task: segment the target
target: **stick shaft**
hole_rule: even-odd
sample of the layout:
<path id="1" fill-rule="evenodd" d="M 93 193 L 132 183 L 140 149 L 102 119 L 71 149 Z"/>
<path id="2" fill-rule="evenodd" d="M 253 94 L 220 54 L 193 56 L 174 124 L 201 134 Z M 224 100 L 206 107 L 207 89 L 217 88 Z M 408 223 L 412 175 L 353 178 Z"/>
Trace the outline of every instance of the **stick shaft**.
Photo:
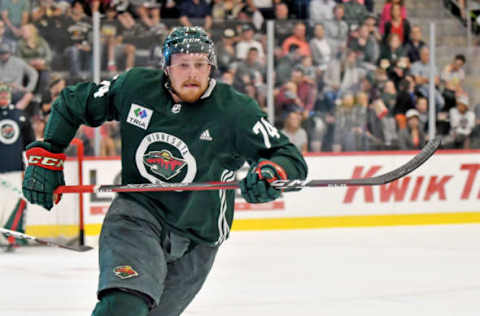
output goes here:
<path id="1" fill-rule="evenodd" d="M 436 138 L 428 142 L 420 153 L 403 165 L 389 172 L 374 177 L 349 179 L 331 179 L 309 180 L 280 180 L 274 181 L 271 185 L 278 189 L 300 189 L 306 187 L 329 187 L 350 186 L 373 185 L 382 185 L 396 180 L 408 174 L 419 167 L 432 156 L 439 147 L 441 143 L 440 138 Z M 99 186 L 91 185 L 61 186 L 56 189 L 54 193 L 85 193 L 108 192 L 144 192 L 167 191 L 197 191 L 220 190 L 232 190 L 240 188 L 239 181 L 234 181 L 230 182 L 208 182 L 186 183 L 139 184 L 117 185 L 103 185 Z"/>

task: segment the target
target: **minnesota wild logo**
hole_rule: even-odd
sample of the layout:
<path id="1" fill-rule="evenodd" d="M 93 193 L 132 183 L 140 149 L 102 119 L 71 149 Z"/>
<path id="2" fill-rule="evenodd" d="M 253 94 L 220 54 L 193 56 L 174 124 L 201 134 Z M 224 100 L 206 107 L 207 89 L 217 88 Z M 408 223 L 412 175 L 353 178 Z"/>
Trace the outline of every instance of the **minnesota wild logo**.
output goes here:
<path id="1" fill-rule="evenodd" d="M 185 160 L 178 158 L 173 156 L 170 151 L 166 150 L 162 150 L 160 151 L 153 151 L 149 152 L 144 155 L 144 162 L 150 169 L 154 173 L 168 180 L 176 176 L 186 164 Z"/>
<path id="2" fill-rule="evenodd" d="M 9 119 L 5 119 L 5 120 L 0 121 L 0 143 L 9 144 L 13 144 L 18 138 L 20 134 L 20 129 L 18 125 L 15 121 Z"/>
<path id="3" fill-rule="evenodd" d="M 12 138 L 14 135 L 14 130 L 13 126 L 9 125 L 6 125 L 1 128 L 1 132 L 4 137 L 8 139 Z"/>
<path id="4" fill-rule="evenodd" d="M 195 177 L 197 170 L 197 165 L 196 160 L 190 151 L 187 144 L 181 139 L 178 136 L 162 132 L 155 132 L 144 136 L 137 148 L 135 156 L 135 161 L 139 174 L 152 183 L 167 183 L 171 180 L 180 183 L 187 183 L 192 182 Z"/>
<path id="5" fill-rule="evenodd" d="M 113 271 L 115 274 L 117 276 L 122 279 L 125 279 L 130 278 L 136 276 L 138 276 L 138 274 L 131 266 L 127 265 L 122 265 L 124 266 L 119 266 L 115 267 Z"/>

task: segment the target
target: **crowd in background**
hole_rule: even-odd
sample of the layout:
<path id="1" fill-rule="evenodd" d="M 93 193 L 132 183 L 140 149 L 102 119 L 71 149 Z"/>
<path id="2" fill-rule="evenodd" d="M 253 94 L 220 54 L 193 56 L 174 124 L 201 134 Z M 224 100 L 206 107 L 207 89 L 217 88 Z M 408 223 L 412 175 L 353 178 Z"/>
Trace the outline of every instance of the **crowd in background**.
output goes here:
<path id="1" fill-rule="evenodd" d="M 179 25 L 202 25 L 216 41 L 218 68 L 214 74 L 217 80 L 231 85 L 241 92 L 255 98 L 260 106 L 266 110 L 267 49 L 266 21 L 274 20 L 274 83 L 275 124 L 303 151 L 350 151 L 420 149 L 428 138 L 429 76 L 430 50 L 423 38 L 421 27 L 410 23 L 404 0 L 387 0 L 379 14 L 374 14 L 375 0 L 80 0 L 0 0 L 0 81 L 10 84 L 13 104 L 27 113 L 37 137 L 41 136 L 52 103 L 66 85 L 92 79 L 92 11 L 101 13 L 101 61 L 102 77 L 107 78 L 136 66 L 160 68 L 162 42 L 172 27 Z M 464 87 L 466 58 L 463 54 L 453 55 L 450 63 L 434 71 L 437 134 L 442 135 L 446 148 L 480 148 L 480 108 L 467 94 Z M 114 122 L 101 127 L 100 155 L 119 155 L 119 126 Z M 86 144 L 86 154 L 93 154 L 93 129 L 82 127 L 77 135 Z"/>

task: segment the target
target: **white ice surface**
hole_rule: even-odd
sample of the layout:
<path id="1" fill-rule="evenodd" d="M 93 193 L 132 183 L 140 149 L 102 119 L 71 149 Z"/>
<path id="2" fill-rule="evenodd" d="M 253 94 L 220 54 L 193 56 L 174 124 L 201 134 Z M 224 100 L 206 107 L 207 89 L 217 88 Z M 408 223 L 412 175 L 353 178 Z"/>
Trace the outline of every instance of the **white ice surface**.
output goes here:
<path id="1" fill-rule="evenodd" d="M 221 248 L 212 272 L 203 289 L 183 315 L 226 316 L 283 316 L 322 315 L 409 316 L 480 315 L 480 225 L 466 225 L 394 227 L 255 232 L 233 232 L 231 238 Z M 56 248 L 28 247 L 19 249 L 14 253 L 0 253 L 0 316 L 67 316 L 90 315 L 96 301 L 95 294 L 98 274 L 96 249 L 83 254 Z"/>

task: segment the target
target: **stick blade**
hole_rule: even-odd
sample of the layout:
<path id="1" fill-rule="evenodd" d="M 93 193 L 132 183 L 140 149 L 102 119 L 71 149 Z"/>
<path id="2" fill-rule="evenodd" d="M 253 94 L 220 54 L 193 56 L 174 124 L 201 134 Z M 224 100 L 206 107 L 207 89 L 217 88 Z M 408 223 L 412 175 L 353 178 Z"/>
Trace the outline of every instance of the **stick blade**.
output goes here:
<path id="1" fill-rule="evenodd" d="M 55 243 L 56 244 L 52 244 L 52 245 L 57 247 L 66 249 L 78 252 L 86 252 L 91 250 L 95 248 L 92 247 L 87 245 L 71 246 L 66 245 L 62 245 Z"/>
<path id="2" fill-rule="evenodd" d="M 85 245 L 73 246 L 68 245 L 46 240 L 32 236 L 19 232 L 3 228 L 0 228 L 0 233 L 2 233 L 8 236 L 11 236 L 19 239 L 30 240 L 42 245 L 49 246 L 57 247 L 74 251 L 79 252 L 85 252 L 93 249 L 93 247 Z"/>

